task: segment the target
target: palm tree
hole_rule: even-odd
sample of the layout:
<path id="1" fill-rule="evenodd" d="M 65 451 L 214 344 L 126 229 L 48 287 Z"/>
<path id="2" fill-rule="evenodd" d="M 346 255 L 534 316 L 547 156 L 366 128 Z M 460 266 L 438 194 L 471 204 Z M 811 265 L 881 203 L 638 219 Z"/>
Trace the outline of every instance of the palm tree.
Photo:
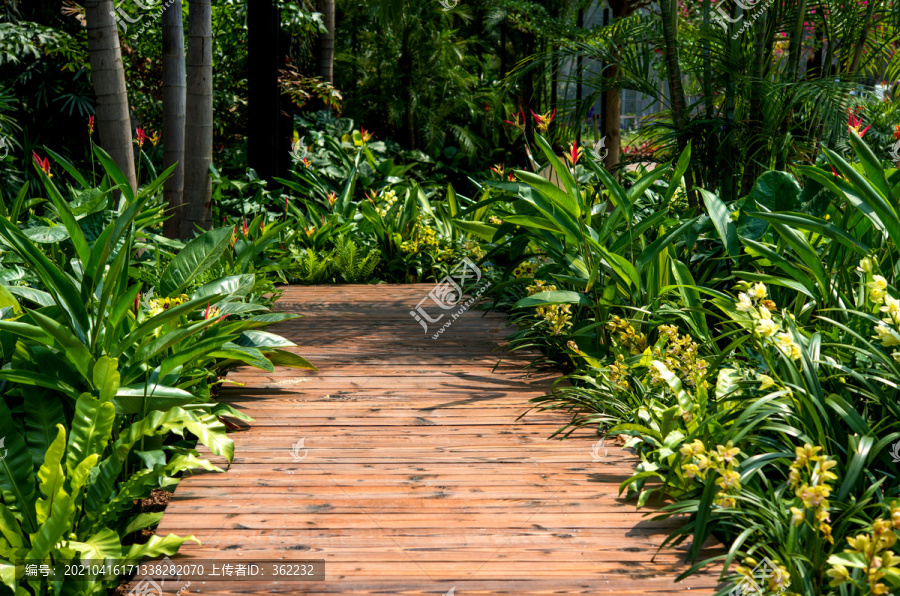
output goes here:
<path id="1" fill-rule="evenodd" d="M 164 147 L 163 160 L 164 170 L 177 163 L 172 175 L 165 183 L 164 188 L 165 200 L 169 207 L 179 215 L 183 203 L 184 175 L 186 87 L 182 0 L 175 0 L 165 9 L 162 19 L 162 58 L 163 80 L 162 84 L 163 102 L 162 122 Z M 165 235 L 171 238 L 180 236 L 181 217 L 172 217 L 165 222 L 164 229 Z"/>
<path id="2" fill-rule="evenodd" d="M 181 234 L 183 238 L 189 237 L 197 225 L 207 230 L 211 223 L 211 179 L 209 175 L 209 168 L 212 162 L 213 134 L 212 26 L 210 0 L 189 0 L 189 19 L 186 70 L 187 87 L 186 91 L 184 202 L 186 210 L 182 225 Z"/>
<path id="3" fill-rule="evenodd" d="M 114 16 L 115 7 L 112 0 L 86 0 L 85 7 L 89 57 L 92 74 L 92 81 L 97 99 L 96 112 L 96 122 L 100 138 L 100 145 L 112 158 L 124 174 L 133 191 L 137 188 L 128 98 L 120 44 Z"/>
<path id="4" fill-rule="evenodd" d="M 323 14 L 323 20 L 327 32 L 320 35 L 318 41 L 319 50 L 318 55 L 318 73 L 324 81 L 333 82 L 333 69 L 335 46 L 335 0 L 318 0 L 317 5 L 317 10 Z"/>

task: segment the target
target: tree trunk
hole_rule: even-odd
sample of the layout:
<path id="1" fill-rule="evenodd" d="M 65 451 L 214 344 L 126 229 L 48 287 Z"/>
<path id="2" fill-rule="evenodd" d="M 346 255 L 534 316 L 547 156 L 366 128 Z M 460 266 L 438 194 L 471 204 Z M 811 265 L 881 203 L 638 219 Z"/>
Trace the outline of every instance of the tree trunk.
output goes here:
<path id="1" fill-rule="evenodd" d="M 112 0 L 86 0 L 85 4 L 89 59 L 91 67 L 91 76 L 97 100 L 96 121 L 100 139 L 100 146 L 109 154 L 125 176 L 132 189 L 136 191 L 137 186 L 131 128 L 131 123 L 126 84 L 119 39 L 114 14 L 115 7 Z"/>
<path id="2" fill-rule="evenodd" d="M 167 237 L 174 238 L 180 236 L 183 205 L 184 177 L 186 84 L 182 0 L 173 0 L 173 3 L 166 8 L 162 17 L 162 61 L 163 77 L 162 84 L 163 104 L 162 123 L 163 145 L 163 168 L 167 169 L 177 163 L 172 175 L 164 184 L 164 199 L 174 215 L 164 223 L 164 232 Z"/>
<path id="3" fill-rule="evenodd" d="M 323 13 L 323 21 L 328 33 L 318 35 L 318 73 L 321 78 L 328 82 L 333 82 L 333 67 L 335 47 L 335 0 L 317 0 L 317 12 Z"/>
<path id="4" fill-rule="evenodd" d="M 765 148 L 763 134 L 763 112 L 762 107 L 763 95 L 765 51 L 767 25 L 765 12 L 755 25 L 754 57 L 750 85 L 749 116 L 750 140 L 742 182 L 741 195 L 744 196 L 748 195 L 760 172 L 759 161 Z"/>
<path id="5" fill-rule="evenodd" d="M 182 229 L 182 238 L 189 238 L 197 226 L 203 229 L 209 229 L 211 222 L 211 179 L 209 175 L 209 167 L 212 162 L 213 135 L 212 42 L 210 0 L 189 0 L 189 20 L 186 74 L 187 85 L 186 92 L 185 153 L 184 201 L 186 208 Z"/>
<path id="6" fill-rule="evenodd" d="M 686 124 L 686 103 L 682 80 L 678 55 L 677 24 L 677 2 L 673 0 L 660 0 L 662 24 L 665 47 L 665 57 L 668 83 L 670 89 L 673 123 L 677 132 L 681 134 Z M 686 144 L 683 135 L 679 135 L 679 148 L 683 148 L 682 143 Z"/>

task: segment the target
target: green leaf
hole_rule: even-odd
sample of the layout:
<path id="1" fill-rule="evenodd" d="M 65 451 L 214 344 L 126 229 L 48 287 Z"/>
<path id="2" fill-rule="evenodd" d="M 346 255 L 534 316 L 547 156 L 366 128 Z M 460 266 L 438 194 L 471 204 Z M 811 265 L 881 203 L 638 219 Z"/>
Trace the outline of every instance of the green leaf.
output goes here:
<path id="1" fill-rule="evenodd" d="M 315 370 L 319 369 L 300 356 L 294 353 L 279 349 L 275 349 L 266 353 L 266 357 L 271 361 L 273 365 L 300 369 Z"/>
<path id="2" fill-rule="evenodd" d="M 120 382 L 120 376 L 118 370 L 118 360 L 107 356 L 104 356 L 98 359 L 93 369 L 93 384 L 99 391 L 100 400 L 104 402 L 112 400 L 117 394 Z"/>
<path id="3" fill-rule="evenodd" d="M 63 487 L 65 476 L 61 463 L 65 452 L 66 442 L 66 433 L 63 425 L 58 425 L 57 429 L 58 433 L 56 438 L 51 444 L 45 455 L 43 463 L 38 472 L 39 488 L 44 498 L 38 499 L 35 505 L 38 524 L 44 524 L 51 514 L 53 504 Z"/>
<path id="4" fill-rule="evenodd" d="M 25 521 L 25 530 L 30 533 L 37 531 L 38 526 L 36 522 L 34 508 L 37 497 L 31 456 L 25 443 L 17 429 L 11 414 L 4 401 L 0 399 L 0 437 L 3 437 L 2 453 L 6 455 L 0 462 L 0 494 L 3 502 L 21 519 Z"/>
<path id="5" fill-rule="evenodd" d="M 120 559 L 122 556 L 122 545 L 118 534 L 114 531 L 108 528 L 103 528 L 84 542 L 68 541 L 68 547 L 78 552 L 82 558 L 90 560 Z"/>
<path id="6" fill-rule="evenodd" d="M 157 557 L 162 555 L 169 556 L 175 555 L 179 549 L 185 542 L 190 541 L 200 543 L 194 536 L 180 537 L 170 534 L 164 537 L 154 535 L 144 544 L 135 544 L 130 547 L 124 558 L 129 561 Z"/>
<path id="7" fill-rule="evenodd" d="M 584 294 L 572 291 L 549 291 L 537 293 L 533 295 L 522 298 L 514 305 L 514 308 L 530 308 L 548 305 L 563 304 L 580 304 L 589 306 L 593 304 Z"/>
<path id="8" fill-rule="evenodd" d="M 704 200 L 709 215 L 719 235 L 722 240 L 728 254 L 735 260 L 740 254 L 738 238 L 735 225 L 726 207 L 719 197 L 703 189 L 698 189 Z"/>
<path id="9" fill-rule="evenodd" d="M 209 231 L 188 243 L 171 262 L 161 276 L 159 288 L 159 295 L 169 297 L 179 294 L 197 277 L 218 261 L 221 256 L 229 246 L 233 231 L 230 226 Z"/>
<path id="10" fill-rule="evenodd" d="M 145 414 L 155 410 L 166 411 L 174 407 L 179 407 L 198 402 L 198 398 L 191 393 L 178 388 L 153 384 L 139 384 L 120 387 L 117 392 L 116 397 L 112 400 L 116 414 Z"/>
<path id="11" fill-rule="evenodd" d="M 801 205 L 800 197 L 803 190 L 791 173 L 779 171 L 769 171 L 762 174 L 756 181 L 745 204 L 751 206 L 755 204 L 763 207 L 769 211 L 798 211 Z M 742 210 L 737 222 L 737 231 L 740 236 L 759 240 L 764 234 L 768 226 L 767 222 L 752 215 Z"/>
<path id="12" fill-rule="evenodd" d="M 116 413 L 113 404 L 109 402 L 102 402 L 86 393 L 80 396 L 76 403 L 76 408 L 71 427 L 66 464 L 68 475 L 72 474 L 79 463 L 92 454 L 102 454 L 110 440 Z"/>
<path id="13" fill-rule="evenodd" d="M 70 237 L 69 232 L 62 226 L 52 226 L 54 227 L 40 226 L 42 227 L 27 228 L 22 231 L 32 242 L 43 244 L 56 244 L 62 242 Z"/>
<path id="14" fill-rule="evenodd" d="M 253 330 L 249 330 L 243 332 L 239 338 L 234 342 L 240 346 L 262 348 L 295 347 L 297 345 L 283 337 L 269 332 Z"/>

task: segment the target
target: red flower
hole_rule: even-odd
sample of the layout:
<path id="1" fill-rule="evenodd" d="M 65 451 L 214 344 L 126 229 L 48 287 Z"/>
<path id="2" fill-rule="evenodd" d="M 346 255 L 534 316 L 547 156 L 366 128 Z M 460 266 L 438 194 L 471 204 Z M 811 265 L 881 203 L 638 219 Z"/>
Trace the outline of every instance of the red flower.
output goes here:
<path id="1" fill-rule="evenodd" d="M 515 182 L 516 180 L 514 175 L 511 171 L 508 176 L 508 180 L 511 182 Z"/>
<path id="2" fill-rule="evenodd" d="M 556 110 L 553 110 L 552 114 L 548 112 L 548 113 L 541 115 L 536 114 L 533 110 L 530 110 L 540 131 L 545 132 L 549 129 L 549 125 L 555 117 Z"/>
<path id="3" fill-rule="evenodd" d="M 490 168 L 490 169 L 502 177 L 505 171 L 505 164 L 497 164 Z"/>
<path id="4" fill-rule="evenodd" d="M 49 160 L 48 158 L 41 159 L 39 155 L 33 150 L 33 160 L 37 165 L 48 177 L 52 177 Z"/>
<path id="5" fill-rule="evenodd" d="M 289 208 L 289 200 L 287 196 L 285 196 L 284 201 L 285 208 L 285 212 L 287 212 Z"/>
<path id="6" fill-rule="evenodd" d="M 896 140 L 900 140 L 900 125 L 896 125 L 894 130 L 893 135 Z"/>
<path id="7" fill-rule="evenodd" d="M 577 147 L 575 142 L 573 142 L 570 147 L 570 151 L 564 156 L 574 167 L 579 159 L 583 152 L 583 150 L 581 147 Z"/>
<path id="8" fill-rule="evenodd" d="M 333 206 L 336 202 L 338 198 L 338 196 L 336 192 L 332 191 L 328 193 L 327 198 L 329 204 Z"/>
<path id="9" fill-rule="evenodd" d="M 90 116 L 89 119 L 88 125 L 89 131 L 89 135 L 94 133 L 95 127 L 95 116 Z"/>
<path id="10" fill-rule="evenodd" d="M 361 138 L 363 143 L 366 143 L 373 138 L 373 134 L 369 132 L 368 132 L 363 128 L 360 129 Z"/>
<path id="11" fill-rule="evenodd" d="M 860 132 L 859 128 L 862 124 L 861 118 L 855 117 L 852 111 L 848 113 L 848 120 L 849 122 L 848 131 L 852 131 L 862 138 L 871 125 L 868 126 Z M 859 105 L 856 110 L 859 111 Z"/>
<path id="12" fill-rule="evenodd" d="M 145 132 L 143 126 L 136 129 L 137 138 L 137 142 L 140 148 L 143 146 L 146 139 Z"/>
<path id="13" fill-rule="evenodd" d="M 509 116 L 511 120 L 504 120 L 504 124 L 505 123 L 513 127 L 524 131 L 525 127 L 525 119 L 524 112 L 520 107 L 520 112 L 517 114 L 512 114 Z"/>
<path id="14" fill-rule="evenodd" d="M 246 218 L 243 218 L 242 223 L 242 232 L 245 238 L 249 237 L 249 229 Z"/>

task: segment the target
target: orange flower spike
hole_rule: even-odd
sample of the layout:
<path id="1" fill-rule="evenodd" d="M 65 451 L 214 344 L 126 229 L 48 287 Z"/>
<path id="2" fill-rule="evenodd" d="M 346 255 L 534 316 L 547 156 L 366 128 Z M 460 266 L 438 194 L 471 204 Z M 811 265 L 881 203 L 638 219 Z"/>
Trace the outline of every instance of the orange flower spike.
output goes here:
<path id="1" fill-rule="evenodd" d="M 95 129 L 95 116 L 90 116 L 88 120 L 88 125 L 89 135 L 92 135 Z"/>
<path id="2" fill-rule="evenodd" d="M 139 147 L 143 147 L 144 143 L 145 143 L 146 137 L 145 131 L 143 127 L 140 127 L 136 129 L 137 138 L 137 142 Z"/>
<path id="3" fill-rule="evenodd" d="M 33 160 L 37 165 L 48 177 L 52 177 L 49 160 L 48 158 L 41 159 L 39 155 L 33 150 Z"/>
<path id="4" fill-rule="evenodd" d="M 552 114 L 548 112 L 548 113 L 541 115 L 536 114 L 532 109 L 531 112 L 535 120 L 539 130 L 542 132 L 547 132 L 551 123 L 555 117 L 556 110 L 553 110 Z"/>
<path id="5" fill-rule="evenodd" d="M 575 142 L 573 142 L 570 147 L 569 153 L 565 155 L 566 159 L 570 162 L 573 167 L 576 165 L 583 152 L 583 148 L 577 147 Z"/>
<path id="6" fill-rule="evenodd" d="M 497 164 L 492 167 L 491 168 L 491 172 L 492 171 L 496 173 L 502 177 L 505 171 L 505 164 Z"/>
<path id="7" fill-rule="evenodd" d="M 863 137 L 871 125 L 867 126 L 860 133 L 860 126 L 862 126 L 862 119 L 856 117 L 851 111 L 848 115 L 848 131 L 853 131 L 861 138 Z"/>
<path id="8" fill-rule="evenodd" d="M 243 218 L 242 223 L 242 232 L 245 238 L 249 237 L 249 229 L 248 224 L 246 218 Z"/>
<path id="9" fill-rule="evenodd" d="M 519 114 L 510 114 L 510 120 L 504 120 L 504 124 L 505 123 L 513 127 L 524 131 L 525 125 L 525 118 L 524 111 L 520 108 Z"/>

